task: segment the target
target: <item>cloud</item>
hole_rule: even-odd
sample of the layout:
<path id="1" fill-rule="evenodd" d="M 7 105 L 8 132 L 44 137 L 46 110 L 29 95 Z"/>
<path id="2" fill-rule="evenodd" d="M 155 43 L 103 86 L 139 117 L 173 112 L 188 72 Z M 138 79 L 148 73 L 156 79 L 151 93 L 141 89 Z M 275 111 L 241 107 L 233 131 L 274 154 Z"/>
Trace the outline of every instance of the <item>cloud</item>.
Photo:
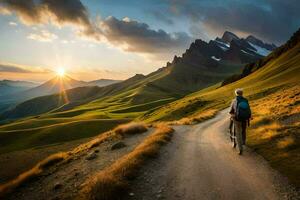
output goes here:
<path id="1" fill-rule="evenodd" d="M 15 13 L 20 18 L 21 22 L 27 25 L 46 24 L 50 23 L 59 26 L 72 24 L 80 29 L 76 31 L 79 36 L 95 40 L 99 42 L 106 41 L 113 45 L 126 51 L 158 55 L 159 54 L 174 54 L 174 49 L 179 50 L 187 47 L 191 40 L 191 39 L 186 33 L 182 32 L 168 33 L 163 30 L 154 30 L 150 28 L 148 24 L 125 18 L 121 20 L 111 16 L 103 20 L 99 19 L 94 23 L 90 20 L 88 12 L 85 6 L 81 2 L 80 0 L 35 0 L 3 0 L 0 5 L 11 12 Z M 27 38 L 44 42 L 49 42 L 58 37 L 55 35 L 45 31 L 38 34 L 34 33 L 30 34 Z M 164 15 L 164 20 L 168 23 L 174 23 Z"/>
<path id="2" fill-rule="evenodd" d="M 9 25 L 12 26 L 17 26 L 18 24 L 14 22 L 10 21 L 12 22 L 9 22 Z"/>
<path id="3" fill-rule="evenodd" d="M 28 39 L 30 39 L 42 42 L 51 42 L 56 39 L 58 38 L 57 35 L 54 34 L 46 30 L 43 30 L 39 33 L 32 33 L 27 36 Z"/>
<path id="4" fill-rule="evenodd" d="M 299 28 L 300 24 L 300 3 L 296 0 L 283 1 L 277 0 L 264 0 L 242 1 L 229 0 L 225 1 L 216 0 L 212 2 L 207 0 L 200 1 L 192 0 L 188 1 L 170 0 L 170 9 L 172 14 L 178 16 L 185 16 L 189 18 L 191 22 L 191 26 L 195 26 L 200 23 L 205 27 L 201 31 L 213 33 L 220 35 L 225 30 L 229 30 L 246 34 L 252 34 L 262 38 L 270 42 L 283 43 Z"/>
<path id="5" fill-rule="evenodd" d="M 9 11 L 10 10 L 5 7 L 2 7 L 0 4 L 0 14 L 3 15 L 9 15 L 12 13 Z"/>
<path id="6" fill-rule="evenodd" d="M 26 69 L 24 69 L 18 66 L 7 64 L 0 64 L 0 72 L 5 72 L 20 73 L 29 73 L 32 72 Z"/>
<path id="7" fill-rule="evenodd" d="M 15 73 L 22 73 L 20 74 L 29 73 L 47 73 L 51 72 L 51 71 L 44 68 L 34 67 L 25 66 L 16 64 L 8 63 L 0 63 L 0 72 Z"/>
<path id="8" fill-rule="evenodd" d="M 121 20 L 111 16 L 103 20 L 99 24 L 98 29 L 100 30 L 99 34 L 111 43 L 122 48 L 123 50 L 131 52 L 135 52 L 150 53 L 156 54 L 161 53 L 168 51 L 173 48 L 181 48 L 185 47 L 192 40 L 187 34 L 182 32 L 172 33 L 168 33 L 161 29 L 157 30 L 150 29 L 148 24 L 129 19 L 128 17 Z"/>

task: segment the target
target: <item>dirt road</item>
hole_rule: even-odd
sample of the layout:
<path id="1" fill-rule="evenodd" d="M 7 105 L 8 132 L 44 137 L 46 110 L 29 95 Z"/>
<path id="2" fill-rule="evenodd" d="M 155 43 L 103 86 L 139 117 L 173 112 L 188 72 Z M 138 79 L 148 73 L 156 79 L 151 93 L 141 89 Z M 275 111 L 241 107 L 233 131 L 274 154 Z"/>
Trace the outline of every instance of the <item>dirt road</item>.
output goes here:
<path id="1" fill-rule="evenodd" d="M 228 118 L 226 109 L 212 119 L 198 125 L 192 126 L 179 126 L 175 127 L 176 131 L 171 143 L 164 148 L 162 154 L 157 160 L 152 162 L 142 170 L 143 174 L 131 184 L 133 189 L 130 199 L 141 199 L 145 200 L 152 199 L 176 199 L 180 200 L 227 199 L 249 200 L 258 199 L 293 199 L 297 198 L 292 189 L 287 183 L 285 179 L 269 167 L 265 160 L 247 148 L 242 156 L 239 156 L 237 151 L 232 148 L 226 131 L 228 126 Z"/>

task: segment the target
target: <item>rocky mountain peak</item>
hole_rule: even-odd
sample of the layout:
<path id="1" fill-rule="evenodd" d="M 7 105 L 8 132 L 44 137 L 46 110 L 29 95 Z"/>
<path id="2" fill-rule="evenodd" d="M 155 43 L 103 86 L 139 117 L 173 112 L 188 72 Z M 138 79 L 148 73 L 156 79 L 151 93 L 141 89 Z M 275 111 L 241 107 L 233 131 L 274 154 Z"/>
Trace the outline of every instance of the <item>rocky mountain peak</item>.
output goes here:
<path id="1" fill-rule="evenodd" d="M 262 47 L 270 51 L 274 50 L 276 47 L 277 49 L 276 45 L 272 44 L 265 43 L 261 40 L 252 35 L 249 35 L 245 40 L 250 43 L 255 45 L 258 46 Z"/>
<path id="2" fill-rule="evenodd" d="M 229 43 L 233 40 L 239 40 L 240 38 L 238 36 L 231 32 L 227 31 L 225 31 L 222 37 L 222 40 L 228 43 Z"/>

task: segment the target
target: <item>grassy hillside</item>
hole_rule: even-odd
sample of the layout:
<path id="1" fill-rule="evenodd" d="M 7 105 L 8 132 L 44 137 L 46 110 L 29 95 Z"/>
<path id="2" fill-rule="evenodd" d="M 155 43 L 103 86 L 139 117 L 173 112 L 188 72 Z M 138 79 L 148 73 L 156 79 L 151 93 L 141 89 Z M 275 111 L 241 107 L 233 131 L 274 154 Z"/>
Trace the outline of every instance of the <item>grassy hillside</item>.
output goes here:
<path id="1" fill-rule="evenodd" d="M 251 128 L 248 132 L 248 144 L 249 146 L 268 160 L 272 167 L 276 168 L 288 177 L 291 182 L 300 187 L 300 182 L 299 178 L 300 172 L 300 122 L 300 86 L 299 84 L 292 87 L 285 88 L 284 90 L 279 90 L 252 103 L 252 108 L 254 112 L 254 119 Z"/>
<path id="2" fill-rule="evenodd" d="M 94 136 L 100 133 L 111 129 L 119 124 L 128 122 L 145 113 L 148 109 L 157 107 L 175 100 L 175 99 L 166 95 L 164 99 L 156 100 L 149 98 L 149 103 L 140 103 L 133 102 L 132 96 L 140 91 L 142 85 L 150 79 L 155 79 L 157 75 L 162 75 L 157 73 L 148 78 L 142 75 L 138 75 L 122 83 L 118 83 L 114 85 L 103 88 L 93 87 L 76 88 L 68 91 L 68 100 L 72 104 L 65 104 L 63 96 L 57 95 L 46 96 L 37 98 L 19 105 L 22 108 L 16 110 L 16 114 L 20 115 L 24 112 L 30 111 L 34 116 L 30 116 L 5 125 L 0 126 L 0 154 L 2 153 L 53 144 Z M 118 90 L 122 91 L 115 95 L 109 95 L 103 98 L 99 97 L 94 99 L 92 97 L 96 95 L 99 90 L 108 94 L 113 94 Z M 152 91 L 147 91 L 149 96 L 154 96 Z M 141 97 L 135 96 L 135 101 L 139 101 Z M 54 101 L 49 101 L 52 97 Z M 54 110 L 52 105 L 56 105 Z M 40 112 L 46 112 L 41 115 Z M 165 94 L 162 93 L 160 97 Z"/>

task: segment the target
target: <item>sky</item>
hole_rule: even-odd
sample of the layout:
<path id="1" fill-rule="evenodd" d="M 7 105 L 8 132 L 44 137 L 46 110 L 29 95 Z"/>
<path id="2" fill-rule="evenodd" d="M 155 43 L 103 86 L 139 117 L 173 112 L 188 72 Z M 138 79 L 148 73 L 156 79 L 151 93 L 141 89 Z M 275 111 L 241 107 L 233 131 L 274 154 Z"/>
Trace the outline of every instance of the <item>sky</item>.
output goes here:
<path id="1" fill-rule="evenodd" d="M 69 75 L 74 78 L 87 81 L 103 78 L 118 79 L 126 79 L 138 73 L 147 74 L 165 65 L 167 61 L 172 61 L 174 55 L 181 55 L 189 46 L 192 41 L 199 38 L 206 41 L 222 35 L 225 30 L 231 31 L 242 37 L 253 35 L 269 43 L 273 43 L 277 45 L 283 44 L 300 26 L 300 2 L 296 0 L 282 1 L 278 0 L 144 0 L 17 0 L 0 0 L 0 79 L 24 80 L 38 82 L 43 82 L 53 77 L 58 69 L 64 68 Z"/>

